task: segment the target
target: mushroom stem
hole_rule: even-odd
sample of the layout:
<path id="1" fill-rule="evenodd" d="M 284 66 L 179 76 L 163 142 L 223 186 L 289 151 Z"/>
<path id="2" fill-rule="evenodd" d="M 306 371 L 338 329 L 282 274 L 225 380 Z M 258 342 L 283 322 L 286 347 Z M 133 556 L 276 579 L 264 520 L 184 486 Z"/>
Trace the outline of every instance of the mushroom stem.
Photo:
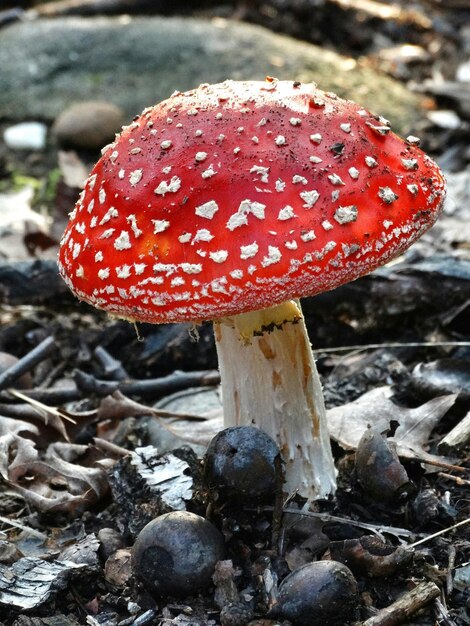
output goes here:
<path id="1" fill-rule="evenodd" d="M 321 384 L 313 357 L 299 302 L 289 301 L 279 306 L 255 312 L 246 313 L 216 321 L 214 325 L 222 385 L 225 426 L 252 424 L 269 434 L 279 445 L 285 464 L 286 481 L 285 489 L 288 494 L 296 492 L 309 501 L 326 497 L 334 493 L 336 488 L 336 473 L 331 451 Z"/>

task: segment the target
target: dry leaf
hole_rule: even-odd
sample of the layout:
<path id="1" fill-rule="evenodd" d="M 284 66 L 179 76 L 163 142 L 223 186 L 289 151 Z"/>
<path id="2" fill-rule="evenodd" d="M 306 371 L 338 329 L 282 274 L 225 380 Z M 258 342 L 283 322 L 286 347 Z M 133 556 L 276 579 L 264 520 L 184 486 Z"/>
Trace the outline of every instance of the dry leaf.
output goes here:
<path id="1" fill-rule="evenodd" d="M 0 437 L 0 474 L 11 489 L 22 496 L 28 504 L 43 512 L 58 511 L 74 513 L 85 509 L 105 495 L 108 489 L 106 473 L 100 468 L 81 466 L 77 461 L 89 448 L 66 443 L 51 445 L 44 455 L 40 456 L 33 442 L 14 434 L 8 434 Z M 67 462 L 63 457 L 69 455 L 75 462 Z M 68 447 L 68 452 L 64 456 L 64 450 Z"/>
<path id="2" fill-rule="evenodd" d="M 215 435 L 224 428 L 222 410 L 214 410 L 203 415 L 206 421 L 198 422 L 181 419 L 164 421 L 166 422 L 162 425 L 166 428 L 173 434 L 179 437 L 189 443 L 203 446 L 207 446 Z"/>
<path id="3" fill-rule="evenodd" d="M 35 435 L 39 435 L 39 431 L 36 426 L 27 422 L 16 418 L 12 418 L 0 415 L 0 437 L 6 434 L 17 434 L 21 433 Z"/>
<path id="4" fill-rule="evenodd" d="M 396 443 L 398 455 L 402 457 L 418 459 L 426 462 L 447 465 L 452 464 L 452 460 L 440 456 L 427 453 L 424 449 L 428 442 L 432 431 L 455 402 L 457 394 L 452 394 L 435 398 L 418 407 L 411 409 L 394 404 L 390 399 L 392 392 L 390 387 L 385 386 L 371 390 L 352 402 L 345 405 L 333 408 L 327 411 L 329 429 L 331 437 L 339 443 L 343 448 L 355 450 L 363 434 L 370 424 L 382 432 L 389 430 L 391 421 L 398 424 L 394 437 L 389 439 Z"/>

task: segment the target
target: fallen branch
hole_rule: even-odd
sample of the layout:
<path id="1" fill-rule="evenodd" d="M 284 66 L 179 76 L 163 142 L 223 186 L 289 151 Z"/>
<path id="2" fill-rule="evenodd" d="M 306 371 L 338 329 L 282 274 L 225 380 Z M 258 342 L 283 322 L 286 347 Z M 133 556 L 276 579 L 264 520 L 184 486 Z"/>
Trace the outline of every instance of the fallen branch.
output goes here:
<path id="1" fill-rule="evenodd" d="M 79 370 L 75 370 L 74 377 L 75 386 L 62 389 L 51 388 L 45 389 L 40 388 L 29 390 L 22 390 L 22 396 L 45 404 L 58 406 L 70 402 L 76 401 L 91 396 L 104 397 L 118 391 L 127 396 L 136 396 L 142 398 L 149 397 L 153 400 L 190 387 L 209 386 L 214 386 L 220 383 L 220 376 L 218 370 L 208 370 L 189 372 L 177 371 L 167 376 L 153 379 L 126 381 L 107 381 L 96 378 Z M 0 402 L 11 402 L 13 396 L 3 391 L 0 395 Z M 158 415 L 163 415 L 161 410 Z M 170 416 L 175 416 L 173 411 Z"/>
<path id="2" fill-rule="evenodd" d="M 107 396 L 118 390 L 126 396 L 153 397 L 162 396 L 194 386 L 217 385 L 220 381 L 220 373 L 216 370 L 209 370 L 189 372 L 177 371 L 167 376 L 152 379 L 129 381 L 107 381 L 98 379 L 77 369 L 74 375 L 75 382 L 80 390 L 89 394 L 94 394 L 100 396 Z"/>
<path id="3" fill-rule="evenodd" d="M 393 603 L 387 607 L 381 610 L 374 616 L 361 623 L 361 626 L 393 626 L 402 622 L 414 614 L 437 597 L 440 593 L 439 587 L 434 582 L 426 582 L 418 584 L 413 590 L 406 593 Z"/>
<path id="4" fill-rule="evenodd" d="M 456 622 L 451 618 L 447 609 L 441 601 L 437 598 L 434 602 L 434 611 L 437 619 L 436 623 L 445 626 L 457 626 Z"/>
<path id="5" fill-rule="evenodd" d="M 8 387 L 23 375 L 30 372 L 36 365 L 44 360 L 58 349 L 53 337 L 48 337 L 39 344 L 0 375 L 0 391 Z"/>

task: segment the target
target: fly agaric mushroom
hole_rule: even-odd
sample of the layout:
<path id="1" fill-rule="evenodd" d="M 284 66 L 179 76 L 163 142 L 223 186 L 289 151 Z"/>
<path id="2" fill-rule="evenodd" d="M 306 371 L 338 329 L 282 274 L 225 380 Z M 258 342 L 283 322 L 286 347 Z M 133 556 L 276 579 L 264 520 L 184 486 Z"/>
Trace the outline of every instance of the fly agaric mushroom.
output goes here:
<path id="1" fill-rule="evenodd" d="M 106 148 L 86 183 L 60 245 L 59 270 L 72 291 L 81 299 L 116 316 L 130 320 L 155 323 L 214 320 L 226 425 L 254 424 L 277 440 L 286 465 L 286 489 L 310 500 L 330 495 L 335 489 L 335 471 L 329 441 L 322 391 L 297 298 L 318 294 L 369 273 L 406 249 L 437 220 L 445 193 L 445 181 L 437 166 L 418 148 L 416 137 L 402 140 L 390 131 L 389 123 L 352 102 L 318 90 L 315 85 L 269 79 L 265 82 L 228 82 L 179 93 L 141 114 Z"/>

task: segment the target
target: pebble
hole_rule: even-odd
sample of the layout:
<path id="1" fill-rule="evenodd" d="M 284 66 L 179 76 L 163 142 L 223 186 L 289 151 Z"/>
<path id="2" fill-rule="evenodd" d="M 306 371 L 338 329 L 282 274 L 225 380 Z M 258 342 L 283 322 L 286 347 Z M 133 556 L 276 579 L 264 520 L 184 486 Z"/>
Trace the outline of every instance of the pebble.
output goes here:
<path id="1" fill-rule="evenodd" d="M 114 529 L 105 527 L 99 530 L 97 536 L 100 542 L 99 553 L 104 562 L 119 549 L 125 548 L 125 544 L 124 539 L 120 533 Z"/>
<path id="2" fill-rule="evenodd" d="M 115 133 L 119 132 L 125 120 L 122 110 L 118 107 L 110 103 L 98 101 L 87 101 L 71 105 L 61 113 L 55 121 L 53 129 L 58 141 L 62 146 L 88 150 L 97 150 L 114 140 Z"/>
<path id="3" fill-rule="evenodd" d="M 456 71 L 456 79 L 460 82 L 470 82 L 470 60 L 459 65 Z"/>
<path id="4" fill-rule="evenodd" d="M 229 604 L 222 608 L 220 615 L 220 620 L 221 626 L 245 626 L 253 617 L 253 610 L 250 606 L 240 602 Z"/>
<path id="5" fill-rule="evenodd" d="M 127 605 L 127 609 L 130 614 L 132 614 L 136 615 L 141 609 L 140 605 L 139 604 L 135 602 L 129 601 Z"/>
<path id="6" fill-rule="evenodd" d="M 23 555 L 19 549 L 12 543 L 8 541 L 4 540 L 0 540 L 0 564 L 5 565 L 10 565 L 19 560 Z"/>
<path id="7" fill-rule="evenodd" d="M 453 130 L 458 129 L 461 125 L 461 119 L 455 111 L 451 110 L 437 110 L 435 111 L 429 111 L 427 114 L 428 119 L 434 124 L 439 127 L 444 129 Z"/>
<path id="8" fill-rule="evenodd" d="M 131 550 L 123 548 L 118 550 L 107 559 L 104 570 L 105 576 L 105 580 L 109 583 L 119 588 L 125 587 L 128 583 L 132 575 L 131 560 Z"/>
<path id="9" fill-rule="evenodd" d="M 47 129 L 45 124 L 38 122 L 24 122 L 6 128 L 3 135 L 4 143 L 10 148 L 14 150 L 30 150 L 39 151 L 44 150 L 46 145 Z"/>

